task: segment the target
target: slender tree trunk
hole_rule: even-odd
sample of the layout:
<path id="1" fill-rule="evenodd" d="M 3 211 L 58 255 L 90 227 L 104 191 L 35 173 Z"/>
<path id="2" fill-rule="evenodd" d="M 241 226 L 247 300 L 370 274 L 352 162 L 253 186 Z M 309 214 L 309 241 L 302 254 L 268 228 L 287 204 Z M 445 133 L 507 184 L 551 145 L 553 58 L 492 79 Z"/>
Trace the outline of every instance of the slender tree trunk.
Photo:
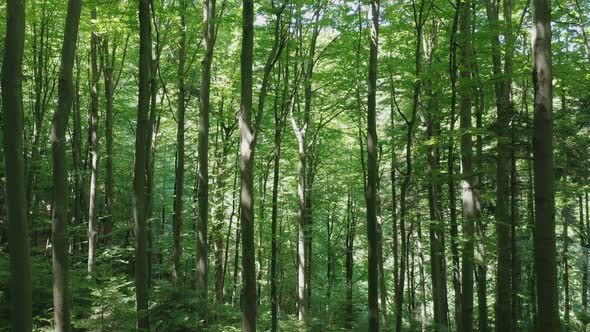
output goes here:
<path id="1" fill-rule="evenodd" d="M 7 0 L 6 13 L 6 36 L 4 44 L 4 58 L 2 68 L 2 78 L 3 140 L 5 175 L 5 189 L 11 195 L 6 195 L 6 212 L 8 224 L 8 247 L 10 255 L 10 301 L 11 315 L 10 320 L 13 331 L 32 331 L 32 297 L 30 247 L 28 233 L 26 189 L 25 182 L 22 133 L 23 129 L 22 82 L 22 64 L 25 36 L 25 0 Z"/>
<path id="2" fill-rule="evenodd" d="M 588 253 L 588 248 L 589 240 L 588 235 L 588 230 L 585 223 L 584 214 L 584 195 L 580 193 L 579 198 L 579 224 L 580 244 L 583 251 L 582 264 L 582 316 L 587 317 L 588 311 Z M 582 321 L 583 327 L 583 331 L 586 331 L 588 321 L 586 317 Z M 588 218 L 588 209 L 586 209 L 586 218 Z"/>
<path id="3" fill-rule="evenodd" d="M 368 249 L 368 282 L 369 330 L 374 331 L 379 331 L 379 318 L 378 295 L 379 290 L 378 279 L 378 257 L 377 253 L 378 247 L 377 205 L 378 181 L 377 148 L 376 111 L 377 70 L 378 52 L 379 16 L 380 0 L 372 0 L 370 4 L 371 12 L 370 49 L 368 83 L 368 108 L 367 123 L 368 127 L 367 136 L 367 145 L 368 165 L 367 172 L 368 176 L 366 201 L 367 207 L 367 227 Z"/>
<path id="4" fill-rule="evenodd" d="M 51 137 L 52 145 L 53 175 L 53 184 L 54 188 L 53 203 L 52 257 L 53 269 L 53 290 L 55 331 L 62 332 L 70 332 L 69 295 L 69 285 L 68 224 L 68 183 L 66 159 L 66 144 L 65 133 L 74 94 L 73 85 L 73 69 L 81 10 L 81 0 L 69 0 L 68 5 L 68 10 L 66 19 L 61 59 L 58 92 L 58 106 L 53 116 Z"/>
<path id="5" fill-rule="evenodd" d="M 134 233 L 135 237 L 135 269 L 137 330 L 149 331 L 148 298 L 148 243 L 148 229 L 146 218 L 146 208 L 145 204 L 146 194 L 146 173 L 148 121 L 148 115 L 150 104 L 151 43 L 151 29 L 149 0 L 139 0 L 140 55 L 139 64 L 139 82 L 138 113 L 136 133 L 134 174 L 133 189 L 133 211 L 135 223 Z"/>
<path id="6" fill-rule="evenodd" d="M 569 270 L 569 239 L 568 234 L 569 224 L 572 223 L 573 215 L 573 207 L 570 200 L 569 195 L 565 195 L 567 200 L 568 200 L 562 210 L 563 226 L 562 238 L 563 244 L 562 258 L 563 298 L 564 317 L 563 317 L 565 326 L 569 326 L 570 304 L 570 293 Z M 568 178 L 564 177 L 564 182 L 566 182 Z"/>
<path id="7" fill-rule="evenodd" d="M 510 183 L 510 122 L 512 114 L 510 102 L 510 79 L 504 79 L 501 75 L 511 75 L 511 51 L 509 46 L 511 37 L 511 9 L 510 0 L 504 0 L 504 5 L 506 50 L 504 72 L 502 70 L 502 64 L 499 21 L 499 2 L 486 0 L 486 8 L 489 25 L 492 32 L 491 37 L 493 72 L 495 79 L 495 89 L 497 116 L 496 129 L 498 137 L 497 142 L 496 179 L 496 246 L 498 265 L 496 276 L 496 300 L 495 309 L 496 329 L 504 331 L 511 331 L 513 326 L 512 321 L 512 275 L 511 250 Z"/>
<path id="8" fill-rule="evenodd" d="M 204 321 L 204 326 L 207 327 L 207 296 L 208 246 L 207 242 L 208 238 L 207 232 L 208 226 L 208 194 L 209 190 L 208 179 L 208 154 L 210 97 L 211 69 L 215 39 L 215 0 L 207 0 L 204 2 L 203 29 L 203 36 L 205 44 L 205 51 L 202 63 L 201 81 L 200 90 L 200 102 L 198 143 L 198 201 L 197 252 L 197 295 L 199 303 L 199 318 Z"/>
<path id="9" fill-rule="evenodd" d="M 277 290 L 277 263 L 278 255 L 277 240 L 278 206 L 278 188 L 279 184 L 282 132 L 285 124 L 287 112 L 285 111 L 284 106 L 278 107 L 277 103 L 281 74 L 281 66 L 279 66 L 279 73 L 277 83 L 277 92 L 275 97 L 274 114 L 275 123 L 274 140 L 274 153 L 273 176 L 272 199 L 271 226 L 271 331 L 276 332 L 278 328 L 279 300 Z M 285 87 L 283 91 L 281 105 L 285 104 L 287 94 L 289 73 L 288 68 L 288 60 L 284 69 L 285 80 Z M 294 104 L 289 106 L 294 107 Z"/>
<path id="10" fill-rule="evenodd" d="M 354 320 L 353 313 L 353 275 L 354 253 L 354 245 L 356 222 L 354 215 L 352 196 L 352 192 L 349 191 L 348 195 L 347 206 L 346 241 L 346 297 L 346 325 L 348 329 L 352 329 Z"/>
<path id="11" fill-rule="evenodd" d="M 456 199 L 456 186 L 454 178 L 455 170 L 455 145 L 453 136 L 455 128 L 457 90 L 456 85 L 457 82 L 458 68 L 456 57 L 457 45 L 457 30 L 459 21 L 460 7 L 460 0 L 457 1 L 455 15 L 453 21 L 449 55 L 450 61 L 451 91 L 451 102 L 450 127 L 449 129 L 450 139 L 448 147 L 448 158 L 447 162 L 448 182 L 449 203 L 450 211 L 450 226 L 451 244 L 453 284 L 454 293 L 455 315 L 456 331 L 462 332 L 462 296 L 461 285 L 460 260 L 458 244 L 458 233 Z"/>
<path id="12" fill-rule="evenodd" d="M 538 320 L 537 330 L 551 332 L 560 330 L 560 324 L 558 310 L 557 264 L 556 262 L 554 188 L 553 149 L 553 120 L 552 99 L 553 95 L 551 51 L 551 11 L 549 1 L 545 0 L 532 0 L 532 15 L 533 19 L 532 30 L 534 99 L 533 152 L 535 196 L 535 225 L 533 234 L 534 242 L 534 253 L 537 294 Z"/>
<path id="13" fill-rule="evenodd" d="M 89 130 L 91 150 L 91 175 L 89 195 L 88 222 L 88 263 L 87 270 L 89 274 L 92 274 L 94 267 L 94 261 L 96 252 L 96 248 L 98 240 L 97 217 L 97 211 L 96 204 L 98 193 L 99 159 L 99 135 L 98 131 L 99 123 L 99 71 L 97 58 L 99 43 L 98 37 L 98 32 L 93 31 L 91 37 L 91 80 L 90 95 L 91 99 L 89 112 L 90 120 L 90 125 Z M 93 20 L 97 19 L 96 7 L 93 7 L 91 16 Z"/>
<path id="14" fill-rule="evenodd" d="M 432 285 L 434 331 L 445 331 L 448 327 L 448 318 L 447 314 L 448 308 L 447 300 L 445 250 L 444 230 L 441 219 L 441 214 L 439 210 L 439 204 L 440 186 L 437 173 L 439 172 L 439 148 L 437 144 L 433 144 L 428 146 L 427 164 L 428 187 L 429 223 L 431 281 Z M 434 93 L 433 88 L 433 83 L 436 79 L 428 81 L 426 94 L 428 97 L 428 110 L 426 122 L 426 131 L 427 139 L 432 140 L 436 140 L 440 134 L 440 124 L 438 104 L 439 93 Z M 429 71 L 432 71 L 433 55 L 437 47 L 438 42 L 437 31 L 437 23 L 433 23 L 432 40 L 432 44 L 428 61 L 429 65 Z"/>
<path id="15" fill-rule="evenodd" d="M 81 73 L 80 58 L 76 55 L 76 78 L 73 105 L 73 126 L 71 143 L 72 145 L 72 154 L 74 174 L 74 191 L 73 224 L 77 226 L 82 226 L 84 223 L 83 217 L 84 195 L 84 189 L 82 153 L 82 138 L 81 115 L 80 89 Z M 78 234 L 72 234 L 72 252 L 81 241 L 78 237 Z"/>
<path id="16" fill-rule="evenodd" d="M 252 88 L 253 44 L 254 28 L 253 30 L 254 12 L 253 0 L 243 0 L 243 8 L 241 66 L 241 101 L 240 126 L 240 163 L 241 195 L 240 199 L 241 213 L 242 245 L 242 276 L 244 291 L 244 297 L 242 317 L 242 332 L 256 332 L 257 307 L 256 302 L 256 287 L 254 235 L 254 195 L 253 191 L 254 141 L 254 132 L 251 124 L 252 106 Z"/>
<path id="17" fill-rule="evenodd" d="M 469 132 L 472 128 L 472 98 L 473 94 L 472 71 L 472 65 L 473 57 L 471 41 L 471 4 L 469 0 L 461 4 L 461 36 L 462 40 L 461 63 L 461 96 L 460 105 L 461 109 L 460 120 L 460 127 L 462 131 L 461 140 L 461 175 L 463 222 L 463 232 L 465 240 L 462 252 L 462 320 L 462 331 L 473 331 L 473 308 L 474 244 L 474 235 L 475 220 L 479 217 L 480 207 L 478 195 L 474 187 L 475 181 L 473 166 L 473 149 L 472 136 Z"/>
<path id="18" fill-rule="evenodd" d="M 178 52 L 178 69 L 177 67 L 178 81 L 177 133 L 176 148 L 176 163 L 175 174 L 174 197 L 173 232 L 173 251 L 172 278 L 177 281 L 180 276 L 181 272 L 180 262 L 182 255 L 182 244 L 183 204 L 185 169 L 185 150 L 184 152 L 185 138 L 184 127 L 186 108 L 185 79 L 186 41 L 186 28 L 185 19 L 186 1 L 182 0 L 180 11 L 180 36 Z"/>

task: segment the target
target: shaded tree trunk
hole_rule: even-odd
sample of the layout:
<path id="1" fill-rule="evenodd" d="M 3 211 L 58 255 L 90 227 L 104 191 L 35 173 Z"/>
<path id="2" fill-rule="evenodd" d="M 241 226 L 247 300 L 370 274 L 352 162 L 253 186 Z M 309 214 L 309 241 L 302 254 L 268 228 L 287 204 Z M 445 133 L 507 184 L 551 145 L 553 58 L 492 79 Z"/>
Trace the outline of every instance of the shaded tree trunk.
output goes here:
<path id="1" fill-rule="evenodd" d="M 30 249 L 28 233 L 26 187 L 24 170 L 23 145 L 22 66 L 25 37 L 25 0 L 7 0 L 6 13 L 6 36 L 4 44 L 4 54 L 1 85 L 3 116 L 3 143 L 5 174 L 5 190 L 11 195 L 6 195 L 6 212 L 8 224 L 8 247 L 10 255 L 10 290 L 11 326 L 14 331 L 32 331 L 32 294 Z"/>
<path id="2" fill-rule="evenodd" d="M 534 100 L 533 155 L 535 195 L 535 225 L 533 234 L 534 242 L 534 253 L 537 294 L 538 322 L 536 327 L 538 331 L 559 331 L 560 325 L 558 309 L 557 266 L 556 259 L 554 189 L 553 154 L 553 120 L 552 99 L 553 95 L 551 51 L 551 11 L 549 2 L 545 0 L 532 0 L 532 15 L 533 19 L 532 32 Z"/>
<path id="3" fill-rule="evenodd" d="M 367 227 L 368 249 L 368 282 L 369 330 L 374 331 L 379 331 L 379 316 L 378 297 L 379 287 L 378 282 L 379 278 L 378 273 L 378 228 L 377 221 L 378 179 L 377 148 L 376 111 L 377 72 L 378 50 L 379 18 L 379 12 L 380 0 L 374 0 L 370 2 L 371 12 L 370 45 L 370 50 L 368 74 L 368 82 L 367 145 L 368 164 L 367 171 L 368 176 L 366 201 L 367 207 Z"/>
<path id="4" fill-rule="evenodd" d="M 186 50 L 186 25 L 185 21 L 186 1 L 182 0 L 180 8 L 180 36 L 178 50 L 178 65 L 177 72 L 178 76 L 177 127 L 175 176 L 174 195 L 173 232 L 173 249 L 172 278 L 177 281 L 180 276 L 181 272 L 180 262 L 182 255 L 182 243 L 183 205 L 185 169 L 185 138 L 184 127 L 186 107 L 185 72 Z"/>
<path id="5" fill-rule="evenodd" d="M 462 131 L 461 140 L 461 175 L 463 222 L 463 232 L 465 239 L 462 252 L 462 317 L 462 331 L 473 331 L 473 308 L 474 244 L 474 235 L 475 220 L 479 217 L 480 207 L 478 195 L 474 187 L 475 181 L 473 166 L 473 149 L 472 136 L 469 132 L 472 128 L 472 98 L 474 94 L 472 86 L 472 65 L 473 57 L 471 41 L 471 3 L 468 1 L 461 4 L 461 37 L 462 41 L 461 62 L 461 96 L 460 105 L 461 109 L 460 120 L 460 127 Z"/>
<path id="6" fill-rule="evenodd" d="M 151 29 L 149 0 L 139 0 L 139 19 L 140 41 L 138 110 L 135 149 L 135 158 L 133 188 L 133 212 L 135 223 L 134 233 L 135 237 L 135 273 L 137 329 L 149 331 L 148 298 L 148 232 L 146 217 L 146 188 L 146 175 L 148 120 L 148 115 L 150 104 L 151 43 Z"/>
<path id="7" fill-rule="evenodd" d="M 209 130 L 210 93 L 211 75 L 211 66 L 213 58 L 213 52 L 215 41 L 215 0 L 207 0 L 204 2 L 203 17 L 203 36 L 205 44 L 205 51 L 202 64 L 200 91 L 198 146 L 198 205 L 197 248 L 197 294 L 199 305 L 199 318 L 204 321 L 204 326 L 207 327 L 207 299 L 208 243 L 208 198 L 209 189 L 208 180 L 208 152 Z"/>
<path id="8" fill-rule="evenodd" d="M 73 69 L 81 10 L 81 0 L 69 0 L 68 5 L 68 10 L 66 19 L 60 67 L 60 73 L 58 89 L 58 106 L 53 117 L 51 134 L 53 169 L 53 184 L 54 188 L 53 201 L 52 251 L 53 279 L 53 294 L 55 331 L 62 332 L 71 331 L 69 307 L 69 265 L 68 242 L 68 181 L 66 159 L 66 140 L 65 133 L 74 94 L 73 83 Z"/>
<path id="9" fill-rule="evenodd" d="M 251 124 L 252 110 L 252 81 L 254 21 L 254 8 L 252 0 L 243 0 L 241 67 L 241 109 L 239 121 L 240 133 L 240 167 L 241 189 L 240 203 L 241 211 L 240 215 L 242 234 L 242 275 L 244 294 L 242 317 L 242 332 L 255 332 L 257 312 L 256 297 L 255 253 L 254 242 L 254 202 L 253 183 L 254 149 L 254 132 Z"/>

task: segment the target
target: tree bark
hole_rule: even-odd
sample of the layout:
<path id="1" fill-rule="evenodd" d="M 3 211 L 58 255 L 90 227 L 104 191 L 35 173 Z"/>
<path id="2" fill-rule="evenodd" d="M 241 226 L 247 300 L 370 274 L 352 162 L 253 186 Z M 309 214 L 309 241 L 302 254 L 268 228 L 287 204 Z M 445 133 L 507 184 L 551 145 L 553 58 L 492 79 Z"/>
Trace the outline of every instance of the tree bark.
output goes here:
<path id="1" fill-rule="evenodd" d="M 457 0 L 456 5 L 456 9 L 453 21 L 449 54 L 450 66 L 451 90 L 451 100 L 450 129 L 449 127 L 450 140 L 448 144 L 448 158 L 447 162 L 448 182 L 448 187 L 450 214 L 450 225 L 451 245 L 453 285 L 454 292 L 455 316 L 456 330 L 462 332 L 462 296 L 461 285 L 460 260 L 458 244 L 458 230 L 457 219 L 456 196 L 456 186 L 454 178 L 455 170 L 455 147 L 454 138 L 457 97 L 457 91 L 456 84 L 457 82 L 458 68 L 456 56 L 457 50 L 457 32 L 459 20 L 460 8 L 461 0 Z"/>
<path id="2" fill-rule="evenodd" d="M 62 332 L 71 331 L 69 307 L 69 265 L 68 242 L 68 181 L 66 159 L 66 140 L 65 133 L 68 120 L 71 109 L 74 92 L 73 87 L 73 69 L 81 10 L 81 0 L 69 0 L 68 5 L 68 10 L 66 19 L 60 67 L 60 74 L 58 88 L 58 105 L 53 117 L 51 134 L 53 169 L 53 216 L 52 239 L 53 291 L 55 331 Z"/>
<path id="3" fill-rule="evenodd" d="M 441 218 L 439 196 L 441 191 L 438 178 L 439 168 L 439 148 L 437 142 L 428 146 L 428 156 L 427 175 L 429 180 L 428 185 L 428 196 L 429 216 L 430 260 L 432 291 L 434 331 L 445 331 L 448 327 L 448 318 L 447 313 L 448 309 L 447 298 L 445 251 L 445 236 Z M 439 93 L 433 92 L 433 83 L 436 79 L 429 80 L 426 93 L 428 100 L 428 110 L 426 122 L 426 131 L 427 139 L 431 140 L 437 140 L 440 134 L 440 124 L 438 104 Z M 428 61 L 429 65 L 429 70 L 432 71 L 433 55 L 438 45 L 437 28 L 437 23 L 433 23 L 432 44 Z"/>
<path id="4" fill-rule="evenodd" d="M 140 55 L 139 64 L 139 81 L 138 112 L 136 134 L 133 191 L 133 212 L 135 223 L 134 233 L 135 237 L 135 247 L 136 253 L 135 264 L 137 330 L 149 331 L 148 298 L 148 243 L 148 234 L 145 203 L 146 195 L 146 173 L 148 121 L 147 117 L 150 105 L 151 44 L 151 29 L 149 0 L 139 0 Z"/>
<path id="5" fill-rule="evenodd" d="M 244 297 L 242 317 L 242 332 L 255 332 L 257 312 L 256 297 L 255 253 L 254 242 L 254 202 L 253 183 L 254 149 L 254 132 L 251 124 L 252 110 L 252 68 L 253 64 L 254 8 L 252 0 L 243 0 L 242 37 L 241 64 L 241 110 L 239 122 L 240 132 L 240 164 L 241 194 L 240 198 L 242 239 L 242 276 L 244 291 Z"/>
<path id="6" fill-rule="evenodd" d="M 462 331 L 468 332 L 473 330 L 473 308 L 474 244 L 474 234 L 475 220 L 479 217 L 480 207 L 478 195 L 474 186 L 475 180 L 473 165 L 473 149 L 472 136 L 470 132 L 472 128 L 472 98 L 473 94 L 472 71 L 472 65 L 473 57 L 471 41 L 471 1 L 466 1 L 461 4 L 461 37 L 462 41 L 461 62 L 461 96 L 460 105 L 461 109 L 460 120 L 460 127 L 462 131 L 461 140 L 461 173 L 463 224 L 463 232 L 465 240 L 462 251 L 462 320 Z"/>
<path id="7" fill-rule="evenodd" d="M 177 281 L 181 274 L 181 268 L 180 263 L 182 255 L 182 238 L 184 181 L 185 169 L 185 138 L 184 127 L 186 108 L 185 72 L 186 50 L 186 26 L 185 21 L 186 1 L 182 0 L 180 10 L 180 37 L 178 51 L 178 67 L 177 72 L 178 76 L 177 127 L 176 154 L 174 197 L 173 232 L 173 251 L 172 278 Z"/>
<path id="8" fill-rule="evenodd" d="M 199 317 L 204 323 L 205 328 L 207 325 L 207 300 L 208 242 L 208 210 L 209 206 L 208 201 L 209 188 L 208 179 L 208 151 L 209 129 L 211 70 L 215 40 L 215 0 L 207 0 L 204 2 L 203 19 L 203 36 L 205 44 L 205 51 L 202 63 L 200 94 L 198 145 L 198 205 L 197 248 L 197 296 L 199 303 Z"/>
<path id="9" fill-rule="evenodd" d="M 368 84 L 367 143 L 368 166 L 367 171 L 368 176 L 366 201 L 367 207 L 367 227 L 368 249 L 368 283 L 369 287 L 368 292 L 369 330 L 374 331 L 379 331 L 379 318 L 378 295 L 379 290 L 378 279 L 378 268 L 377 251 L 378 244 L 377 205 L 378 182 L 377 149 L 376 108 L 377 72 L 378 50 L 379 20 L 379 14 L 380 0 L 372 0 L 370 4 L 371 10 L 370 49 L 368 75 Z"/>
<path id="10" fill-rule="evenodd" d="M 502 71 L 502 63 L 499 20 L 499 2 L 494 0 L 486 0 L 486 9 L 489 25 L 492 32 L 491 37 L 493 74 L 495 78 L 495 91 L 497 115 L 497 121 L 495 127 L 497 135 L 496 184 L 496 245 L 498 264 L 496 276 L 496 297 L 495 312 L 496 328 L 503 331 L 511 331 L 513 327 L 512 318 L 512 273 L 511 250 L 510 182 L 510 122 L 512 114 L 510 100 L 511 79 L 506 79 L 503 75 L 511 75 L 511 18 L 511 9 L 510 0 L 504 0 L 504 5 L 506 50 L 504 71 Z"/>
<path id="11" fill-rule="evenodd" d="M 532 30 L 534 101 L 533 154 L 535 197 L 534 255 L 537 293 L 538 321 L 537 331 L 559 331 L 560 327 L 558 308 L 557 265 L 556 261 L 554 187 L 553 154 L 553 118 L 552 99 L 553 95 L 551 51 L 551 11 L 549 1 L 545 0 L 532 0 L 532 15 L 533 19 Z"/>
<path id="12" fill-rule="evenodd" d="M 14 331 L 32 331 L 32 295 L 30 249 L 28 233 L 26 189 L 25 182 L 22 134 L 23 130 L 22 81 L 22 64 L 25 36 L 25 0 L 7 0 L 6 13 L 6 33 L 3 64 L 2 69 L 2 79 L 3 139 L 6 194 L 6 211 L 8 226 L 8 247 L 10 255 L 10 290 L 11 326 Z"/>
<path id="13" fill-rule="evenodd" d="M 90 96 L 91 98 L 89 114 L 90 118 L 89 130 L 91 151 L 91 175 L 89 195 L 88 222 L 88 263 L 87 270 L 89 274 L 92 274 L 94 267 L 94 261 L 96 252 L 96 248 L 98 240 L 97 219 L 97 213 L 96 204 L 98 192 L 99 160 L 99 135 L 98 131 L 99 121 L 99 82 L 98 55 L 99 39 L 98 32 L 93 31 L 91 37 L 91 79 Z M 91 16 L 95 21 L 97 17 L 96 7 L 93 7 Z"/>

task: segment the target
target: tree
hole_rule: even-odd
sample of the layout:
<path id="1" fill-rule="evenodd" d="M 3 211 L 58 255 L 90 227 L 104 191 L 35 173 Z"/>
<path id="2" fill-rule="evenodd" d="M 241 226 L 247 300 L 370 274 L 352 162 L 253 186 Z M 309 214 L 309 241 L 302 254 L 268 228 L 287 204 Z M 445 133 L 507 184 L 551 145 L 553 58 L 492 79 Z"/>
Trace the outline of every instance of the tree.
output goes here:
<path id="1" fill-rule="evenodd" d="M 25 0 L 8 0 L 6 10 L 6 35 L 4 47 L 4 56 L 2 68 L 2 85 L 3 132 L 4 166 L 6 197 L 6 212 L 8 223 L 8 242 L 10 259 L 11 328 L 16 331 L 32 331 L 32 299 L 30 250 L 28 234 L 27 207 L 25 187 L 22 131 L 23 127 L 22 80 L 22 64 L 25 36 Z"/>
<path id="2" fill-rule="evenodd" d="M 463 232 L 466 239 L 463 246 L 462 261 L 462 300 L 463 320 L 462 325 L 463 331 L 473 331 L 473 297 L 474 255 L 474 222 L 479 214 L 479 201 L 474 186 L 473 163 L 473 151 L 472 137 L 470 131 L 472 127 L 472 113 L 471 115 L 473 89 L 471 84 L 473 56 L 471 42 L 471 1 L 466 1 L 461 4 L 461 33 L 462 43 L 461 62 L 462 66 L 461 75 L 462 86 L 461 101 L 460 127 L 462 131 L 461 142 L 461 175 L 463 219 Z"/>
<path id="3" fill-rule="evenodd" d="M 368 268 L 369 290 L 368 294 L 369 310 L 369 331 L 379 331 L 378 285 L 377 238 L 377 209 L 378 177 L 377 154 L 376 105 L 377 75 L 378 48 L 379 26 L 379 12 L 380 0 L 374 0 L 370 2 L 371 12 L 370 53 L 369 63 L 368 78 L 369 85 L 368 90 L 368 104 L 367 123 L 368 127 L 367 146 L 368 161 L 367 174 L 368 174 L 366 202 L 367 206 L 367 227 L 368 249 Z"/>
<path id="4" fill-rule="evenodd" d="M 186 2 L 182 0 L 180 6 L 180 36 L 178 48 L 178 88 L 177 127 L 176 150 L 175 181 L 174 190 L 173 239 L 172 277 L 176 280 L 180 274 L 180 261 L 182 254 L 181 238 L 183 221 L 183 202 L 185 171 L 185 124 L 186 102 L 185 77 L 186 71 L 185 67 L 186 55 L 186 17 L 185 12 L 187 7 Z"/>
<path id="5" fill-rule="evenodd" d="M 89 195 L 88 222 L 88 273 L 92 274 L 94 267 L 95 253 L 98 240 L 97 226 L 97 208 L 96 204 L 98 192 L 99 162 L 99 134 L 98 130 L 99 122 L 99 76 L 98 59 L 99 37 L 97 31 L 93 31 L 91 38 L 91 79 L 90 94 L 91 100 L 89 114 L 89 132 L 91 156 L 91 175 Z M 97 19 L 97 11 L 95 6 L 91 13 L 93 21 Z"/>
<path id="6" fill-rule="evenodd" d="M 538 331 L 560 331 L 560 322 L 558 313 L 557 274 L 555 232 L 554 181 L 553 158 L 553 118 L 552 99 L 553 95 L 551 47 L 551 10 L 549 0 L 533 0 L 531 4 L 533 21 L 531 34 L 532 38 L 534 98 L 533 155 L 534 174 L 535 226 L 533 231 L 535 272 L 537 285 Z"/>
<path id="7" fill-rule="evenodd" d="M 201 313 L 201 319 L 204 320 L 205 326 L 207 325 L 207 273 L 208 267 L 207 256 L 208 248 L 207 239 L 208 217 L 208 195 L 209 191 L 208 178 L 208 154 L 210 94 L 211 74 L 211 66 L 215 41 L 215 0 L 206 0 L 204 3 L 204 13 L 203 18 L 204 22 L 203 33 L 203 37 L 205 44 L 205 51 L 202 66 L 200 92 L 200 103 L 198 145 L 198 224 L 197 229 L 198 233 L 197 238 L 197 285 L 198 299 L 200 303 Z"/>
<path id="8" fill-rule="evenodd" d="M 148 301 L 148 235 L 145 204 L 146 194 L 145 184 L 146 180 L 146 152 L 148 125 L 147 116 L 150 104 L 151 38 L 150 8 L 148 0 L 140 0 L 138 4 L 139 14 L 140 45 L 139 58 L 139 86 L 135 152 L 135 158 L 133 188 L 133 215 L 135 222 L 134 232 L 135 238 L 135 273 L 137 329 L 141 331 L 149 330 Z"/>
<path id="9" fill-rule="evenodd" d="M 242 332 L 256 332 L 256 315 L 257 307 L 254 240 L 254 206 L 253 183 L 254 149 L 254 132 L 251 124 L 252 106 L 252 78 L 254 23 L 254 8 L 252 0 L 243 0 L 242 35 L 241 68 L 241 97 L 239 126 L 240 130 L 240 171 L 241 187 L 240 204 L 241 212 L 240 216 L 242 241 L 242 279 L 244 298 L 242 316 Z"/>
<path id="10" fill-rule="evenodd" d="M 66 155 L 66 142 L 65 133 L 74 94 L 73 83 L 73 69 L 81 10 L 81 0 L 69 0 L 68 5 L 68 13 L 66 19 L 60 69 L 60 75 L 58 89 L 58 107 L 53 117 L 51 141 L 52 141 L 54 200 L 52 236 L 53 288 L 55 330 L 61 332 L 70 331 L 69 294 L 69 266 L 68 243 L 68 189 Z"/>

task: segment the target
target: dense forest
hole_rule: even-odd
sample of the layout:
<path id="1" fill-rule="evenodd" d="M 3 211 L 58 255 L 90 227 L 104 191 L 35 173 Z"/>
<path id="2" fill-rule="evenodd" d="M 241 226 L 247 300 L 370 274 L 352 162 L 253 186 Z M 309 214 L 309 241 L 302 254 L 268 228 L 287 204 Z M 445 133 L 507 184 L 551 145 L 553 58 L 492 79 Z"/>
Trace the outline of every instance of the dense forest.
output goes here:
<path id="1" fill-rule="evenodd" d="M 590 4 L 588 0 L 242 0 L 0 0 L 1 107 L 0 141 L 0 331 L 398 331 L 587 331 L 590 315 L 588 305 L 590 225 Z"/>

